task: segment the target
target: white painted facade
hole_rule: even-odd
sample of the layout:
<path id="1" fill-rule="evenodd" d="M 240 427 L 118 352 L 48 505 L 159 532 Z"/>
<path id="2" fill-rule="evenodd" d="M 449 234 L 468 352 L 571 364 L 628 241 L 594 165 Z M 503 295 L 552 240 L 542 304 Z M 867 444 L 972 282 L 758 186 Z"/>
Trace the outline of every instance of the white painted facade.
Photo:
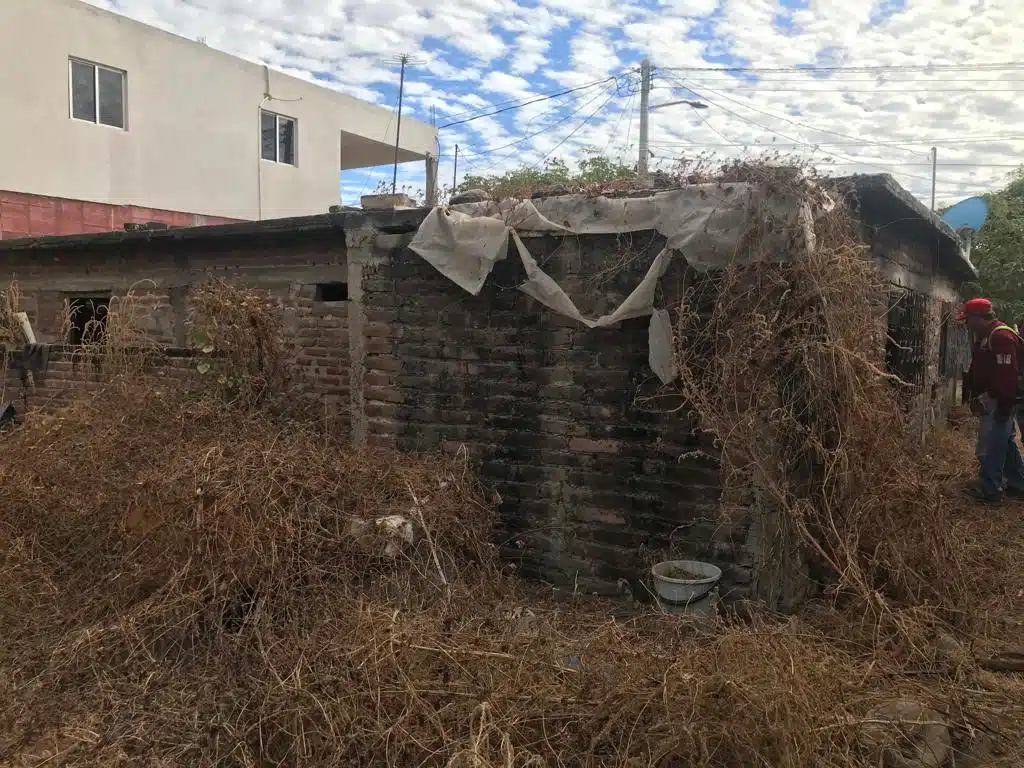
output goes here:
<path id="1" fill-rule="evenodd" d="M 0 0 L 0 190 L 120 205 L 128 205 L 242 219 L 276 218 L 325 212 L 340 199 L 340 170 L 388 164 L 393 161 L 396 124 L 390 111 L 75 0 Z M 294 164 L 261 159 L 261 109 L 291 119 L 294 136 Z M 402 118 L 400 160 L 407 163 L 436 153 L 436 129 L 422 122 Z M 100 65 L 100 120 L 75 118 L 88 113 L 88 65 Z M 117 126 L 116 86 L 123 81 L 123 128 Z"/>

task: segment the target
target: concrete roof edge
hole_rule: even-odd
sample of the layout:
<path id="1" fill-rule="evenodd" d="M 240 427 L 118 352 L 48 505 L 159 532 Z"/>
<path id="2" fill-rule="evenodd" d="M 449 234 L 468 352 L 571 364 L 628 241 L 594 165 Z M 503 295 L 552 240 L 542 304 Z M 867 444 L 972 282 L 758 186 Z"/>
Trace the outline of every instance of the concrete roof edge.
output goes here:
<path id="1" fill-rule="evenodd" d="M 164 243 L 199 242 L 233 240 L 241 241 L 269 235 L 298 236 L 359 228 L 369 225 L 383 232 L 394 233 L 412 232 L 419 226 L 429 209 L 419 208 L 388 211 L 347 211 L 306 216 L 195 227 L 172 228 L 157 230 L 118 231 L 71 235 L 58 235 L 0 241 L 0 253 L 7 252 L 68 249 L 98 249 L 146 243 Z"/>
<path id="2" fill-rule="evenodd" d="M 955 249 L 958 263 L 952 265 L 958 277 L 968 280 L 976 279 L 979 275 L 967 256 L 964 242 L 952 227 L 915 197 L 889 173 L 880 174 L 859 174 L 832 179 L 841 186 L 851 186 L 860 195 L 867 193 L 879 193 L 884 194 L 903 206 L 909 212 L 934 228 L 938 234 L 946 240 L 947 245 Z"/>

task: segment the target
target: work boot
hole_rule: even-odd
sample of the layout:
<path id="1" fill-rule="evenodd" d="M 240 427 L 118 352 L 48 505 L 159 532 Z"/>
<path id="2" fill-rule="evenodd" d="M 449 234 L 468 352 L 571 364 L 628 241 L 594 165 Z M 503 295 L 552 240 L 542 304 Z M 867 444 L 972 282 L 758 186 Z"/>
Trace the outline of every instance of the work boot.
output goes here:
<path id="1" fill-rule="evenodd" d="M 964 490 L 964 494 L 973 501 L 990 506 L 996 506 L 1000 504 L 1001 500 L 1000 496 L 989 494 L 984 491 L 978 486 L 971 486 Z"/>
<path id="2" fill-rule="evenodd" d="M 1023 489 L 1008 485 L 1005 489 L 1004 494 L 1009 498 L 1016 500 L 1024 500 L 1024 489 Z"/>

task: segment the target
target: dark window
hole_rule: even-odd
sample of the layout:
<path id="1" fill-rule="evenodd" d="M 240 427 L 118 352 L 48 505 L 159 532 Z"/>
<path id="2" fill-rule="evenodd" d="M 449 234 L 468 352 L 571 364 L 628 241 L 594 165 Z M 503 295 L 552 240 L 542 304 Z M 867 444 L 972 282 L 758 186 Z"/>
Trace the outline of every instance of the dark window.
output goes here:
<path id="1" fill-rule="evenodd" d="M 68 343 L 74 345 L 80 345 L 84 343 L 97 343 L 104 340 L 109 307 L 109 297 L 73 297 L 68 300 L 70 313 L 70 328 L 68 336 Z"/>
<path id="2" fill-rule="evenodd" d="M 919 387 L 924 385 L 924 374 L 926 366 L 925 322 L 926 318 L 925 309 L 927 298 L 924 294 L 894 285 L 889 291 L 888 334 L 886 348 L 886 365 L 888 372 L 897 376 L 905 383 Z"/>
<path id="3" fill-rule="evenodd" d="M 321 283 L 316 285 L 316 300 L 322 302 L 339 302 L 348 300 L 348 292 L 347 283 L 343 282 L 334 282 L 330 283 Z"/>
<path id="4" fill-rule="evenodd" d="M 74 118 L 95 122 L 96 118 L 95 66 L 72 60 L 71 67 L 72 113 Z"/>
<path id="5" fill-rule="evenodd" d="M 125 73 L 119 70 L 72 59 L 70 63 L 71 110 L 73 118 L 124 129 L 126 125 L 125 114 Z"/>
<path id="6" fill-rule="evenodd" d="M 97 80 L 99 99 L 98 111 L 99 123 L 120 128 L 124 128 L 124 82 L 122 73 L 102 68 L 97 68 Z"/>
<path id="7" fill-rule="evenodd" d="M 265 160 L 292 165 L 296 165 L 296 144 L 297 124 L 295 119 L 287 117 L 266 111 L 261 111 L 261 157 Z"/>
<path id="8" fill-rule="evenodd" d="M 290 119 L 278 116 L 278 144 L 279 148 L 278 157 L 278 162 L 295 165 L 295 145 L 294 141 L 295 133 L 295 121 Z"/>
<path id="9" fill-rule="evenodd" d="M 276 152 L 277 142 L 277 124 L 276 115 L 265 111 L 261 113 L 261 143 L 262 159 L 272 161 L 276 161 L 277 156 Z"/>

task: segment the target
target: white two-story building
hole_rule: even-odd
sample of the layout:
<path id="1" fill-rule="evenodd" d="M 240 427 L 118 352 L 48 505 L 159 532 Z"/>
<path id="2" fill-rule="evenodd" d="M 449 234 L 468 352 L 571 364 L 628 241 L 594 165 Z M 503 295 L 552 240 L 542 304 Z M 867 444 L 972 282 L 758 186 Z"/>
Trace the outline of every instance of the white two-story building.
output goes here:
<path id="1" fill-rule="evenodd" d="M 326 212 L 340 198 L 340 172 L 392 163 L 397 125 L 391 111 L 208 47 L 76 0 L 0 0 L 0 227 L 0 238 L 119 229 L 127 222 L 158 221 L 176 225 L 274 218 Z M 436 128 L 406 117 L 401 126 L 399 162 L 422 160 L 436 153 Z"/>

